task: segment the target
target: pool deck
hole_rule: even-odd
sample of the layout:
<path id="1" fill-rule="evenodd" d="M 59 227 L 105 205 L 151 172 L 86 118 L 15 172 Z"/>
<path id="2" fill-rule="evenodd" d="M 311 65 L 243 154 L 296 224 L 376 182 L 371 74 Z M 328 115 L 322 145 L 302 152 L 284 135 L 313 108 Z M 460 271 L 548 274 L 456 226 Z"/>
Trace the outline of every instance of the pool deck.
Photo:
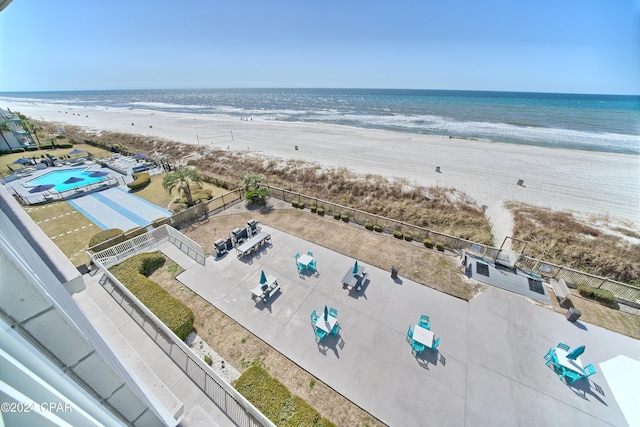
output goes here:
<path id="1" fill-rule="evenodd" d="M 147 225 L 157 219 L 171 216 L 172 212 L 161 208 L 133 194 L 129 193 L 127 187 L 117 186 L 81 196 L 67 202 L 103 230 L 117 228 L 125 231 L 134 228 Z"/>
<path id="2" fill-rule="evenodd" d="M 80 196 L 91 191 L 98 191 L 111 186 L 125 184 L 133 179 L 110 169 L 105 169 L 100 165 L 94 162 L 86 162 L 77 166 L 71 165 L 66 165 L 54 167 L 48 167 L 36 169 L 27 175 L 17 176 L 4 184 L 7 189 L 11 194 L 16 195 L 22 199 L 25 204 L 37 204 L 52 201 L 69 199 Z M 64 170 L 73 170 L 94 172 L 95 171 L 105 171 L 109 173 L 108 179 L 94 184 L 84 185 L 80 181 L 76 188 L 59 193 L 55 190 L 51 190 L 34 193 L 29 192 L 33 186 L 28 184 L 31 181 L 49 173 Z"/>

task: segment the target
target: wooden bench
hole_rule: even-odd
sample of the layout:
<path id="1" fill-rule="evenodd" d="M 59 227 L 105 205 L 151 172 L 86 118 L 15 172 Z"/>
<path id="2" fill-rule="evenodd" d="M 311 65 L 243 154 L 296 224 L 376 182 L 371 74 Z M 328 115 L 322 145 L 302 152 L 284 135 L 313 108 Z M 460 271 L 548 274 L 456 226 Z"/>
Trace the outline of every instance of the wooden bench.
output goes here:
<path id="1" fill-rule="evenodd" d="M 570 295 L 570 291 L 566 283 L 563 279 L 557 280 L 550 281 L 555 294 L 558 299 L 561 306 L 565 304 L 567 300 Z"/>

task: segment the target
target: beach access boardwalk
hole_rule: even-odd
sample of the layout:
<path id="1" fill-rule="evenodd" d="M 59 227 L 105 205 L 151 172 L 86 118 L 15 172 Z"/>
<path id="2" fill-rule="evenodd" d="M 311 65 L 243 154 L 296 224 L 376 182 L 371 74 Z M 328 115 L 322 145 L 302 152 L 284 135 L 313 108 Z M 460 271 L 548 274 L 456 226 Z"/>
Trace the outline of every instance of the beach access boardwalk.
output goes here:
<path id="1" fill-rule="evenodd" d="M 367 265 L 368 282 L 360 292 L 345 292 L 341 283 L 345 270 L 354 264 L 354 259 L 264 225 L 263 230 L 272 234 L 271 242 L 249 256 L 239 259 L 232 254 L 216 259 L 208 257 L 205 265 L 194 264 L 179 275 L 177 279 L 307 371 L 386 424 L 393 426 L 437 425 L 450 426 L 639 425 L 640 415 L 637 403 L 640 385 L 640 364 L 640 344 L 637 340 L 582 322 L 570 323 L 564 317 L 521 296 L 501 289 L 489 287 L 469 303 L 404 278 L 392 279 L 389 272 Z M 568 387 L 544 362 L 545 351 L 559 342 L 587 346 L 583 360 L 596 366 L 598 372 L 586 381 L 579 381 Z M 407 327 L 424 313 L 429 314 L 432 330 L 441 340 L 436 354 L 425 352 L 421 358 L 414 357 L 405 338 Z M 325 304 L 338 310 L 341 327 L 340 336 L 327 338 L 323 345 L 317 345 L 309 316 L 314 309 L 320 313 Z M 250 298 L 263 270 L 278 279 L 282 290 L 265 304 L 255 302 Z M 312 250 L 317 263 L 317 273 L 313 275 L 298 274 L 294 255 Z"/>

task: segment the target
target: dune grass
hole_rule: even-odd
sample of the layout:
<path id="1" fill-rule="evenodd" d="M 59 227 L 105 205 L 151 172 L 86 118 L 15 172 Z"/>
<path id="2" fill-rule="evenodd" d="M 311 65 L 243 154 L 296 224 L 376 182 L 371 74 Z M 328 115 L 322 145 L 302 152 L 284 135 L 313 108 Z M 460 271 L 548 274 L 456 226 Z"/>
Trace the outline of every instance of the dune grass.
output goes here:
<path id="1" fill-rule="evenodd" d="M 626 283 L 640 284 L 640 245 L 631 243 L 628 238 L 637 239 L 638 234 L 634 231 L 633 226 L 625 227 L 618 226 L 610 227 L 606 224 L 597 224 L 598 220 L 593 220 L 588 223 L 567 212 L 557 212 L 524 204 L 509 203 L 507 207 L 513 212 L 515 225 L 515 237 L 529 242 L 525 254 L 578 270 Z"/>

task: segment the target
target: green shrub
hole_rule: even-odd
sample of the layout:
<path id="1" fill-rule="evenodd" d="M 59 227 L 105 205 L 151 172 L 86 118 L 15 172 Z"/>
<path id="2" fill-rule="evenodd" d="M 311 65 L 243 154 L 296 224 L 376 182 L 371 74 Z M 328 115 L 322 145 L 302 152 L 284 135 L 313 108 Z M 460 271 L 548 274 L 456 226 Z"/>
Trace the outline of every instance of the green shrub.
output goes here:
<path id="1" fill-rule="evenodd" d="M 56 143 L 56 145 L 57 147 L 62 149 L 73 148 L 73 144 L 69 143 Z"/>
<path id="2" fill-rule="evenodd" d="M 188 208 L 188 205 L 185 203 L 177 203 L 175 204 L 174 204 L 172 209 L 174 213 L 177 213 L 182 211 Z"/>
<path id="3" fill-rule="evenodd" d="M 180 301 L 172 296 L 158 284 L 148 279 L 145 275 L 165 262 L 164 256 L 157 252 L 136 255 L 115 266 L 110 269 L 113 275 L 128 289 L 173 332 L 183 341 L 193 331 L 194 314 L 192 310 Z"/>
<path id="4" fill-rule="evenodd" d="M 374 231 L 378 232 L 382 232 L 383 230 L 382 226 L 381 226 L 377 224 L 375 224 L 373 228 Z"/>
<path id="5" fill-rule="evenodd" d="M 342 214 L 340 217 L 342 221 L 346 222 L 348 223 L 350 219 L 348 214 Z"/>
<path id="6" fill-rule="evenodd" d="M 103 230 L 92 237 L 89 242 L 88 246 L 92 247 L 112 239 L 114 240 L 110 245 L 103 248 L 101 250 L 114 245 L 120 243 L 124 240 L 124 235 L 123 230 L 115 228 L 113 229 Z M 114 238 L 121 235 L 121 239 L 114 239 Z"/>
<path id="7" fill-rule="evenodd" d="M 369 222 L 366 222 L 365 225 L 364 225 L 367 230 L 373 230 L 374 224 Z"/>
<path id="8" fill-rule="evenodd" d="M 393 236 L 398 239 L 403 239 L 404 234 L 403 232 L 399 230 L 395 230 L 394 232 L 393 230 Z"/>
<path id="9" fill-rule="evenodd" d="M 305 207 L 305 203 L 303 202 L 298 202 L 298 206 L 296 206 L 300 209 L 304 209 Z"/>
<path id="10" fill-rule="evenodd" d="M 409 242 L 413 240 L 413 238 L 412 233 L 408 232 L 404 232 L 406 233 L 403 233 L 403 237 L 405 241 L 409 241 Z"/>
<path id="11" fill-rule="evenodd" d="M 439 243 L 435 243 L 437 244 L 435 245 L 437 250 L 441 252 L 444 252 L 444 248 L 443 244 Z"/>
<path id="12" fill-rule="evenodd" d="M 53 145 L 51 144 L 42 144 L 38 147 L 42 150 L 48 150 L 53 148 Z"/>
<path id="13" fill-rule="evenodd" d="M 317 212 L 317 208 L 319 208 L 315 205 L 311 205 L 310 208 L 310 209 L 312 213 L 316 213 Z"/>
<path id="14" fill-rule="evenodd" d="M 212 360 L 208 355 L 204 355 L 203 360 L 204 358 L 205 363 L 207 363 L 210 367 L 212 364 Z"/>
<path id="15" fill-rule="evenodd" d="M 292 207 L 297 208 L 298 206 L 298 202 L 297 200 L 293 200 L 291 203 Z"/>
<path id="16" fill-rule="evenodd" d="M 151 178 L 148 172 L 141 172 L 134 175 L 134 181 L 128 184 L 127 185 L 130 191 L 136 191 L 146 187 L 151 182 Z"/>
<path id="17" fill-rule="evenodd" d="M 25 152 L 25 149 L 21 147 L 16 147 L 18 148 L 14 148 L 10 151 L 13 153 L 18 153 Z"/>
<path id="18" fill-rule="evenodd" d="M 333 215 L 334 219 L 338 220 L 339 219 L 341 218 L 341 214 L 338 212 L 334 212 Z"/>
<path id="19" fill-rule="evenodd" d="M 432 249 L 434 245 L 434 244 L 431 239 L 425 238 L 423 241 L 424 246 L 429 249 Z"/>
<path id="20" fill-rule="evenodd" d="M 329 420 L 322 418 L 318 412 L 300 397 L 294 395 L 281 383 L 269 375 L 264 369 L 257 365 L 253 365 L 243 373 L 236 382 L 235 387 L 239 392 L 276 425 L 289 427 L 298 426 L 321 427 L 336 427 Z"/>
<path id="21" fill-rule="evenodd" d="M 616 302 L 616 296 L 609 291 L 603 289 L 593 288 L 589 286 L 580 284 L 577 287 L 578 292 L 584 297 L 598 301 L 607 304 L 612 304 Z"/>
<path id="22" fill-rule="evenodd" d="M 321 216 L 324 216 L 325 210 L 323 207 L 318 207 L 317 210 L 317 214 Z"/>
<path id="23" fill-rule="evenodd" d="M 40 148 L 37 146 L 29 146 L 25 148 L 27 149 L 25 150 L 30 151 L 36 151 Z"/>
<path id="24" fill-rule="evenodd" d="M 194 204 L 198 204 L 212 199 L 213 198 L 211 190 L 205 189 L 199 189 L 201 190 L 194 191 L 192 194 L 192 198 L 194 202 Z M 184 199 L 185 204 L 186 203 L 186 199 Z"/>

